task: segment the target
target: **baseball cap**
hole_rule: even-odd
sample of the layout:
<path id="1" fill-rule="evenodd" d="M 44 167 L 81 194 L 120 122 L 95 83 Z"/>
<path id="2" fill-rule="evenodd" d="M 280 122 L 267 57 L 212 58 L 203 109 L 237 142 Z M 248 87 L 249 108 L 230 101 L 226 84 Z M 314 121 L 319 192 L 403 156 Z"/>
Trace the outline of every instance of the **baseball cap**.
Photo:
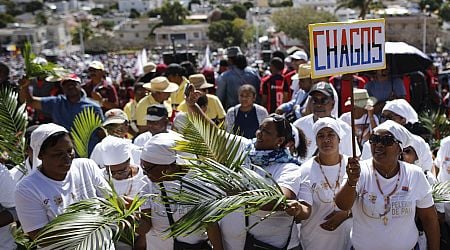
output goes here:
<path id="1" fill-rule="evenodd" d="M 152 105 L 147 108 L 147 113 L 146 120 L 149 121 L 158 121 L 162 119 L 164 117 L 168 117 L 168 112 L 166 108 L 163 104 L 154 104 L 156 105 Z"/>
<path id="2" fill-rule="evenodd" d="M 102 71 L 104 70 L 104 66 L 103 63 L 102 63 L 99 61 L 93 61 L 89 64 L 88 68 L 93 68 L 98 70 L 102 70 Z"/>
<path id="3" fill-rule="evenodd" d="M 309 93 L 309 95 L 311 95 L 315 92 L 319 92 L 329 97 L 334 97 L 334 93 L 332 88 L 330 84 L 326 82 L 320 82 L 316 84 L 314 84 Z"/>
<path id="4" fill-rule="evenodd" d="M 123 110 L 119 109 L 109 109 L 105 114 L 105 120 L 102 125 L 105 126 L 109 124 L 121 124 L 129 120 L 126 114 Z"/>
<path id="5" fill-rule="evenodd" d="M 293 59 L 297 60 L 301 60 L 308 61 L 308 54 L 307 56 L 306 52 L 302 51 L 296 51 L 295 53 L 290 56 Z"/>
<path id="6" fill-rule="evenodd" d="M 73 74 L 69 74 L 63 77 L 61 81 L 61 85 L 62 84 L 66 81 L 74 81 L 80 84 L 81 84 L 81 80 L 77 75 L 72 73 Z"/>
<path id="7" fill-rule="evenodd" d="M 238 55 L 241 55 L 242 53 L 240 47 L 236 46 L 232 46 L 234 47 L 229 47 L 226 49 L 226 53 L 227 57 L 234 57 Z"/>

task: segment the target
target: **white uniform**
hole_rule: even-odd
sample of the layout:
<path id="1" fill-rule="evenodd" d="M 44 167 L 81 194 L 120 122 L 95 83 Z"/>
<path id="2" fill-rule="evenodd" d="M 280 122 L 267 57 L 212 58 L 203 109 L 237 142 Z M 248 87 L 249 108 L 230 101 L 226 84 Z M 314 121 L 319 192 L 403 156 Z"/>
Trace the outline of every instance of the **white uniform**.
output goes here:
<path id="1" fill-rule="evenodd" d="M 306 116 L 299 119 L 292 124 L 302 130 L 305 135 L 307 142 L 307 154 L 305 158 L 306 160 L 312 157 L 317 149 L 314 131 L 313 130 L 313 126 L 314 122 L 313 118 L 313 114 L 311 114 Z M 341 128 L 342 138 L 339 144 L 339 152 L 340 152 L 346 155 L 352 155 L 352 148 L 351 127 L 344 122 L 338 119 L 338 122 Z M 356 155 L 359 157 L 360 153 L 359 147 L 356 147 Z M 355 137 L 355 145 L 358 145 Z"/>
<path id="2" fill-rule="evenodd" d="M 295 223 L 290 230 L 294 218 L 283 211 L 277 211 L 275 214 L 262 221 L 249 231 L 256 239 L 279 248 L 284 247 L 290 234 L 291 234 L 290 243 L 288 249 L 299 245 L 298 232 Z M 245 225 L 245 218 L 242 212 L 234 212 L 220 221 L 221 232 L 225 250 L 239 250 L 244 249 L 246 236 Z M 299 193 L 301 180 L 300 173 L 300 167 L 292 163 L 276 163 L 264 168 L 268 172 L 272 175 L 272 177 L 279 186 L 289 189 L 296 195 L 298 200 L 304 200 L 311 205 L 311 193 L 306 198 Z M 269 213 L 268 211 L 259 211 L 249 216 L 249 227 Z M 258 173 L 261 175 L 264 173 Z"/>
<path id="3" fill-rule="evenodd" d="M 16 187 L 16 184 L 7 168 L 1 164 L 0 165 L 0 212 L 7 208 L 14 208 L 15 204 L 14 199 L 14 191 Z M 16 245 L 10 231 L 10 224 L 0 228 L 0 250 L 6 250 L 15 249 Z"/>
<path id="4" fill-rule="evenodd" d="M 27 176 L 17 185 L 17 189 L 15 194 L 16 208 L 19 219 L 25 232 L 33 231 L 43 227 L 58 215 L 64 212 L 64 209 L 73 203 L 90 198 L 101 196 L 101 188 L 105 188 L 109 187 L 97 165 L 93 161 L 88 159 L 79 158 L 73 160 L 72 164 L 64 180 L 60 181 L 53 180 L 45 176 L 42 172 L 37 170 Z"/>
<path id="5" fill-rule="evenodd" d="M 386 210 L 385 205 L 385 200 L 378 188 L 372 164 L 372 160 L 360 161 L 361 169 L 361 175 L 356 187 L 357 197 L 352 208 L 353 218 L 353 228 L 351 236 L 351 240 L 353 245 L 356 250 L 361 249 L 375 250 L 384 249 L 397 250 L 412 249 L 416 244 L 418 240 L 418 231 L 414 221 L 416 212 L 416 207 L 421 208 L 426 208 L 430 207 L 434 204 L 431 193 L 431 188 L 426 179 L 422 170 L 417 166 L 400 161 L 400 179 L 396 190 L 390 199 Z M 380 186 L 385 196 L 393 191 L 398 179 L 398 175 L 387 180 L 379 174 L 377 174 Z"/>
<path id="6" fill-rule="evenodd" d="M 310 217 L 306 220 L 302 221 L 300 239 L 304 250 L 334 250 L 349 249 L 350 244 L 350 232 L 352 224 L 351 219 L 345 220 L 338 228 L 333 231 L 327 231 L 319 226 L 327 221 L 323 219 L 334 211 L 341 211 L 334 203 L 335 194 L 344 183 L 347 178 L 345 173 L 348 160 L 348 156 L 343 156 L 340 164 L 329 166 L 322 166 L 327 181 L 322 173 L 320 166 L 313 158 L 310 159 L 301 166 L 301 176 L 309 181 L 301 182 L 301 190 L 312 193 L 312 207 Z M 326 181 L 333 187 L 330 189 Z M 336 186 L 338 180 L 340 185 Z"/>

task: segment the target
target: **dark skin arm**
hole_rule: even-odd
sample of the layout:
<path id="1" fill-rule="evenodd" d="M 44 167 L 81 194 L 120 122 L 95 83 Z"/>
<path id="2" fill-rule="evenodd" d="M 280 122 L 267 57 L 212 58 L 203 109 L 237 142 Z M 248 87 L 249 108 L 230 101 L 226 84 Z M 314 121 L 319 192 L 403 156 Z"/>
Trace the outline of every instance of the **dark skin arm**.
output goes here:
<path id="1" fill-rule="evenodd" d="M 434 204 L 433 206 L 426 208 L 416 208 L 417 214 L 422 223 L 424 231 L 426 235 L 427 241 L 427 246 L 429 250 L 439 250 L 440 248 L 440 230 L 438 218 L 436 211 Z"/>
<path id="2" fill-rule="evenodd" d="M 220 228 L 217 222 L 215 223 L 209 224 L 206 231 L 209 239 L 213 247 L 213 249 L 221 250 L 225 249 L 223 247 L 221 232 Z"/>
<path id="3" fill-rule="evenodd" d="M 358 160 L 354 158 L 350 157 L 348 161 L 348 166 L 347 164 L 346 170 L 348 178 L 345 184 L 339 191 L 336 195 L 336 204 L 339 209 L 346 211 L 351 209 L 356 198 L 356 185 L 359 179 L 360 173 L 360 166 Z"/>
<path id="4" fill-rule="evenodd" d="M 30 83 L 30 80 L 26 78 L 22 78 L 19 82 L 19 102 L 22 103 L 26 102 L 26 104 L 37 110 L 42 110 L 42 106 L 41 103 L 40 98 L 32 96 L 32 94 L 30 93 L 28 88 Z"/>
<path id="5" fill-rule="evenodd" d="M 10 224 L 10 223 L 14 222 L 14 219 L 10 212 L 6 210 L 0 212 L 0 227 L 3 227 Z"/>

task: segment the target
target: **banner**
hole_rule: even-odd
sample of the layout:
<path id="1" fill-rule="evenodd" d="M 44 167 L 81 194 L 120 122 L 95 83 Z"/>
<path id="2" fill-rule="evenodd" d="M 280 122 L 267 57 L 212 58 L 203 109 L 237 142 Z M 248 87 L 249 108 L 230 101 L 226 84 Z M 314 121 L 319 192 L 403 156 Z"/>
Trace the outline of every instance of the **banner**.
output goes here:
<path id="1" fill-rule="evenodd" d="M 386 68 L 385 43 L 385 19 L 371 19 L 369 20 L 363 20 L 344 22 L 336 22 L 312 24 L 309 25 L 309 33 L 311 60 L 312 78 L 317 78 L 334 75 L 364 71 L 382 69 Z"/>

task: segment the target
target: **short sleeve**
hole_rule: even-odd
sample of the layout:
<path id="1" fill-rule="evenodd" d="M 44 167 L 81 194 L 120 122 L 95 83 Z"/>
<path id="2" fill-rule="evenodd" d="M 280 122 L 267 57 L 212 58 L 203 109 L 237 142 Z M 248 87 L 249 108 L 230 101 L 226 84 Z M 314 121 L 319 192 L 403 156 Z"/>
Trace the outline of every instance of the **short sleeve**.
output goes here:
<path id="1" fill-rule="evenodd" d="M 0 191 L 1 189 L 0 196 L 0 205 L 5 208 L 11 208 L 15 206 L 14 197 L 14 193 L 16 185 L 15 181 L 6 167 L 0 164 Z"/>
<path id="2" fill-rule="evenodd" d="M 290 190 L 298 197 L 298 193 L 300 189 L 300 167 L 297 165 L 292 163 L 288 163 L 283 166 L 279 166 L 280 169 L 277 171 L 281 171 L 278 174 L 274 175 L 274 179 L 279 186 L 282 187 L 286 188 Z"/>
<path id="3" fill-rule="evenodd" d="M 15 195 L 16 210 L 18 215 L 19 220 L 23 229 L 27 233 L 39 229 L 45 226 L 49 221 L 45 209 L 38 198 L 27 186 L 23 185 L 24 182 L 21 182 L 18 186 Z"/>
<path id="4" fill-rule="evenodd" d="M 42 108 L 42 111 L 49 114 L 56 112 L 55 107 L 56 107 L 61 104 L 61 100 L 59 96 L 50 96 L 46 97 L 41 97 L 40 100 Z"/>
<path id="5" fill-rule="evenodd" d="M 394 88 L 394 92 L 396 97 L 401 98 L 406 96 L 406 92 L 404 84 L 402 80 L 398 78 L 396 78 Z"/>
<path id="6" fill-rule="evenodd" d="M 306 162 L 301 166 L 300 179 L 300 186 L 297 197 L 297 200 L 303 201 L 312 206 L 313 204 L 313 198 L 311 184 L 310 177 L 309 173 L 311 168 L 305 164 L 310 164 L 313 162 L 310 160 Z"/>
<path id="7" fill-rule="evenodd" d="M 138 126 L 146 126 L 146 118 L 145 120 L 147 105 L 147 98 L 149 97 L 145 97 L 137 104 L 136 111 L 136 122 Z"/>
<path id="8" fill-rule="evenodd" d="M 434 203 L 432 195 L 432 191 L 431 187 L 428 182 L 424 173 L 417 167 L 418 170 L 417 170 L 415 174 L 417 177 L 415 182 L 414 183 L 415 188 L 418 192 L 417 196 L 416 205 L 419 208 L 426 208 L 431 207 Z M 410 166 L 405 166 L 408 167 Z"/>

